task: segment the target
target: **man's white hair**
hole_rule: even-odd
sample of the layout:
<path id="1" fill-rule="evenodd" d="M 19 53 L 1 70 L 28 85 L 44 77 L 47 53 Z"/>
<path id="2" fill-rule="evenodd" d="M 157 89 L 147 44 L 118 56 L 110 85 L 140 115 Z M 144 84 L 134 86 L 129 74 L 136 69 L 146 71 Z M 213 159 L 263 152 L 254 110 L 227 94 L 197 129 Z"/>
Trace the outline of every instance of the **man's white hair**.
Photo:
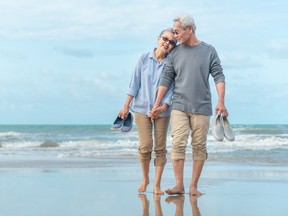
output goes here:
<path id="1" fill-rule="evenodd" d="M 191 26 L 192 27 L 194 34 L 196 30 L 196 27 L 195 22 L 192 16 L 188 14 L 182 14 L 177 16 L 176 16 L 173 21 L 176 22 L 180 22 L 182 28 L 185 29 L 189 26 Z"/>

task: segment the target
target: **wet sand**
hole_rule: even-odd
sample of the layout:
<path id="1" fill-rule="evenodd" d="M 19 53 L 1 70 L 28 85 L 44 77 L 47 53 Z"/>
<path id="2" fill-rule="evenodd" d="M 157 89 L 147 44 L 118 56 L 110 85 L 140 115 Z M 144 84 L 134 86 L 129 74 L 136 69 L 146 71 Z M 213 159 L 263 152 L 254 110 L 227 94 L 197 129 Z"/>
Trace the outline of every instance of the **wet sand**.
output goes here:
<path id="1" fill-rule="evenodd" d="M 152 192 L 154 176 L 154 169 L 151 165 L 151 181 L 146 193 L 138 194 L 137 189 L 141 180 L 141 170 L 136 158 L 129 159 L 121 158 L 79 160 L 73 159 L 53 159 L 49 160 L 35 159 L 31 160 L 10 158 L 0 161 L 0 194 L 1 215 L 17 216 L 66 215 L 72 216 L 77 215 L 93 216 L 122 215 L 162 215 L 225 216 L 264 216 L 268 215 L 287 216 L 288 212 L 287 200 L 288 196 L 288 170 L 287 166 L 267 164 L 234 163 L 215 162 L 207 161 L 204 168 L 199 184 L 199 189 L 205 194 L 197 199 L 186 194 L 182 196 L 154 196 Z M 170 160 L 163 172 L 162 189 L 174 186 L 174 175 Z M 188 193 L 192 166 L 191 161 L 187 161 L 185 168 L 185 189 Z"/>

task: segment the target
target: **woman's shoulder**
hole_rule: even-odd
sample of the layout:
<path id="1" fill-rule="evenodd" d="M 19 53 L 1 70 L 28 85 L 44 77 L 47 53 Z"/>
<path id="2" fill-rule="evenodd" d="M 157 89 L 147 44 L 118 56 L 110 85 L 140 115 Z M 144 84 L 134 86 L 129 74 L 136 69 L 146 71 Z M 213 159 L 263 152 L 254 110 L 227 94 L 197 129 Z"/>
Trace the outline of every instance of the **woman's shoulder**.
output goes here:
<path id="1" fill-rule="evenodd" d="M 140 54 L 139 58 L 141 61 L 145 61 L 147 59 L 151 57 L 153 57 L 153 53 L 151 52 L 145 52 L 141 54 Z"/>
<path id="2" fill-rule="evenodd" d="M 141 56 L 143 57 L 141 58 L 148 58 L 153 56 L 153 52 L 145 52 L 144 53 L 143 52 Z"/>

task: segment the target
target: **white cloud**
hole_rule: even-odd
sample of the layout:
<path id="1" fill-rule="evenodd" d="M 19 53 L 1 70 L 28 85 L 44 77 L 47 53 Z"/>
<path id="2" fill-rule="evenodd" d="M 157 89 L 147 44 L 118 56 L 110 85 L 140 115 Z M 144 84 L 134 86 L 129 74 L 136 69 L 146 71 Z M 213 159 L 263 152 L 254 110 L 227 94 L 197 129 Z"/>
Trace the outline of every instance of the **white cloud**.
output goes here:
<path id="1" fill-rule="evenodd" d="M 284 16 L 282 11 L 278 14 L 272 16 L 266 15 L 267 9 L 275 10 L 277 3 L 272 3 L 269 1 L 262 1 L 260 6 L 257 4 L 252 4 L 248 1 L 240 2 L 223 1 L 219 8 L 219 2 L 206 0 L 182 1 L 148 0 L 144 1 L 138 0 L 110 0 L 106 1 L 98 0 L 44 0 L 40 1 L 34 0 L 10 0 L 10 1 L 0 1 L 0 37 L 5 38 L 20 38 L 65 39 L 114 38 L 129 37 L 145 38 L 150 35 L 153 30 L 157 32 L 168 25 L 172 25 L 172 20 L 175 15 L 182 12 L 187 12 L 194 15 L 198 28 L 197 32 L 204 34 L 211 38 L 228 37 L 243 38 L 250 33 L 257 33 L 265 32 L 265 26 L 270 20 L 275 21 L 276 26 L 286 21 L 276 20 Z M 278 5 L 285 4 L 278 0 Z"/>
<path id="2" fill-rule="evenodd" d="M 17 1 L 13 0 L 5 2 L 0 2 L 0 8 L 1 12 L 0 17 L 0 37 L 28 38 L 43 38 L 62 39 L 91 38 L 102 38 L 107 37 L 114 38 L 123 35 L 141 35 L 150 29 L 163 24 L 163 20 L 170 19 L 169 16 L 179 4 L 172 2 L 166 5 L 166 1 L 153 2 L 152 0 L 148 1 L 121 1 L 117 0 L 103 1 L 97 1 L 85 0 L 81 1 L 71 0 L 48 0 L 44 1 L 28 0 Z"/>
<path id="3" fill-rule="evenodd" d="M 18 118 L 30 112 L 30 116 L 24 118 L 33 122 L 45 123 L 35 117 L 45 115 L 47 120 L 51 118 L 47 114 L 65 119 L 72 121 L 71 116 L 62 110 L 78 113 L 80 123 L 82 115 L 89 119 L 96 113 L 102 113 L 97 119 L 105 121 L 106 116 L 113 116 L 124 101 L 129 81 L 137 59 L 140 53 L 152 49 L 157 35 L 161 29 L 171 25 L 173 17 L 179 13 L 186 12 L 194 15 L 197 27 L 197 34 L 200 39 L 215 46 L 221 59 L 227 80 L 227 99 L 232 111 L 236 109 L 241 124 L 241 109 L 247 111 L 243 115 L 248 119 L 257 115 L 253 113 L 246 114 L 261 108 L 263 113 L 263 107 L 273 103 L 274 110 L 276 110 L 275 100 L 279 101 L 283 97 L 287 97 L 287 83 L 285 73 L 288 46 L 286 24 L 288 20 L 287 11 L 287 4 L 284 0 L 253 2 L 247 0 L 239 1 L 229 1 L 195 0 L 191 1 L 143 0 L 81 0 L 7 0 L 0 2 L 0 53 L 1 77 L 0 94 L 2 102 L 0 106 L 0 110 L 6 110 L 0 116 L 7 116 L 7 123 L 14 117 L 14 123 Z M 282 108 L 286 104 L 282 99 Z M 14 113 L 19 113 L 16 118 Z"/>

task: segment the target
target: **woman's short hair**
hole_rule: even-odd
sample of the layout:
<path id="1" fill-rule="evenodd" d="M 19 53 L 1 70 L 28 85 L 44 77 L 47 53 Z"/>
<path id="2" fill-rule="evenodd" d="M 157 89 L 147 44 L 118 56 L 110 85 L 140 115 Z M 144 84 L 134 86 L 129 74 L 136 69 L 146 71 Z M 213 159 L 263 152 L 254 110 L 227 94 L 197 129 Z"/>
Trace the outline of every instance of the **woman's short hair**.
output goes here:
<path id="1" fill-rule="evenodd" d="M 195 21 L 194 20 L 192 16 L 188 14 L 183 14 L 176 16 L 173 21 L 176 22 L 180 22 L 182 28 L 185 29 L 189 26 L 191 26 L 194 33 L 195 33 L 196 29 Z"/>
<path id="2" fill-rule="evenodd" d="M 159 33 L 159 38 L 163 36 L 162 35 L 165 33 L 163 32 L 169 32 L 173 34 L 174 33 L 173 28 L 167 28 L 163 30 L 162 30 L 160 34 Z"/>

